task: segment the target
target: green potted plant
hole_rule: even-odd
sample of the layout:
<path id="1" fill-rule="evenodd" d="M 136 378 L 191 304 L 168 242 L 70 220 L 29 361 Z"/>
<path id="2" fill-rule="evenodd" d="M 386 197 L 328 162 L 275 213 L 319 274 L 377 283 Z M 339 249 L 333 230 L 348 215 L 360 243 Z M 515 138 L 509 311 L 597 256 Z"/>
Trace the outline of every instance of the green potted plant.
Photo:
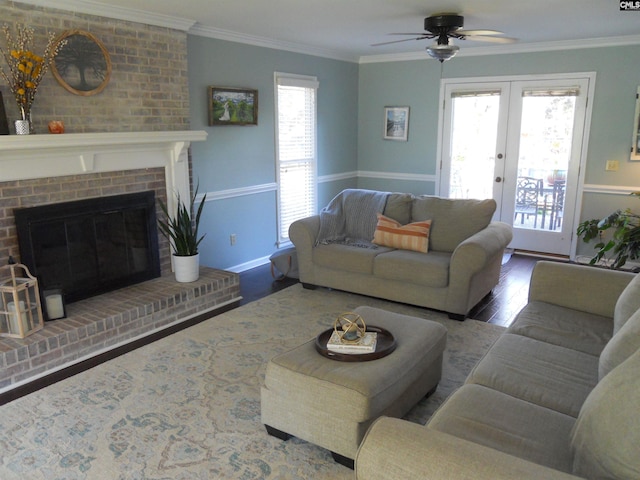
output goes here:
<path id="1" fill-rule="evenodd" d="M 192 282 L 197 280 L 199 276 L 199 254 L 198 247 L 206 234 L 199 236 L 198 230 L 202 212 L 206 199 L 206 193 L 202 199 L 195 215 L 195 219 L 192 218 L 198 190 L 197 186 L 187 206 L 177 194 L 177 206 L 175 216 L 171 216 L 166 205 L 160 200 L 160 206 L 164 215 L 163 219 L 157 220 L 161 233 L 170 241 L 173 251 L 175 277 L 178 282 Z"/>
<path id="2" fill-rule="evenodd" d="M 629 209 L 623 210 L 617 210 L 604 218 L 587 220 L 578 225 L 577 234 L 587 243 L 596 238 L 600 241 L 593 246 L 598 250 L 590 262 L 593 266 L 611 254 L 616 256 L 608 263 L 610 269 L 619 269 L 624 266 L 627 260 L 634 260 L 640 258 L 640 216 Z M 605 241 L 603 233 L 608 230 L 612 230 L 611 238 Z M 640 191 L 630 193 L 640 198 Z"/>

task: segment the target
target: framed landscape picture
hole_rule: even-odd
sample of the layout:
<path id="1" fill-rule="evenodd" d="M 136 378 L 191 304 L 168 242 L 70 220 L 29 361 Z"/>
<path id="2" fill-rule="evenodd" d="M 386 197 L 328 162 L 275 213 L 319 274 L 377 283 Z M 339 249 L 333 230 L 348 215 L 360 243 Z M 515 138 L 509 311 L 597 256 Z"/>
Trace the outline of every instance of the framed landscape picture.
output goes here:
<path id="1" fill-rule="evenodd" d="M 209 113 L 209 126 L 222 125 L 257 125 L 258 119 L 258 91 L 251 89 L 209 86 L 208 89 Z"/>
<path id="2" fill-rule="evenodd" d="M 407 141 L 408 137 L 409 107 L 385 107 L 384 112 L 384 125 L 383 138 L 387 140 Z"/>

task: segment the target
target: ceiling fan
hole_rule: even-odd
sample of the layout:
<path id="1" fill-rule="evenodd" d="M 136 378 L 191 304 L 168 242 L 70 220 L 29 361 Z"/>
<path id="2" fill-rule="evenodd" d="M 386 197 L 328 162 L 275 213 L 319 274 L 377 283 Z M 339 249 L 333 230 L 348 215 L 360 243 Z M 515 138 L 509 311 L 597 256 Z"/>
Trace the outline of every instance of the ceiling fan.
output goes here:
<path id="1" fill-rule="evenodd" d="M 450 38 L 465 40 L 483 41 L 497 43 L 514 43 L 516 39 L 497 35 L 503 35 L 502 32 L 491 30 L 462 30 L 464 23 L 464 17 L 458 14 L 446 13 L 428 16 L 424 21 L 424 28 L 427 32 L 417 33 L 392 33 L 389 35 L 416 35 L 418 37 L 374 44 L 371 46 L 376 46 L 415 40 L 420 40 L 438 38 L 435 44 L 427 47 L 427 53 L 441 62 L 441 63 L 453 57 L 458 52 L 459 47 L 448 42 Z"/>

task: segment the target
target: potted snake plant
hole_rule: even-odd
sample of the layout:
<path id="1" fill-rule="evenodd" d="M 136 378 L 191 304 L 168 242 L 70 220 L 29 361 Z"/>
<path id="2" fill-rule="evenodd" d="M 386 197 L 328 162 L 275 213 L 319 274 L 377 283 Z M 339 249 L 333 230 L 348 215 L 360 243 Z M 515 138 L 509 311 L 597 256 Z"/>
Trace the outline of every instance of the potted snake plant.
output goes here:
<path id="1" fill-rule="evenodd" d="M 160 199 L 160 206 L 164 215 L 163 219 L 157 220 L 161 232 L 170 242 L 173 252 L 175 278 L 179 282 L 192 282 L 197 280 L 199 276 L 199 254 L 198 247 L 206 234 L 199 235 L 199 225 L 203 208 L 206 200 L 206 193 L 202 199 L 196 212 L 195 204 L 198 188 L 197 186 L 187 205 L 182 201 L 178 193 L 177 198 L 177 207 L 175 216 L 171 216 L 166 205 Z M 195 211 L 195 218 L 191 217 Z"/>

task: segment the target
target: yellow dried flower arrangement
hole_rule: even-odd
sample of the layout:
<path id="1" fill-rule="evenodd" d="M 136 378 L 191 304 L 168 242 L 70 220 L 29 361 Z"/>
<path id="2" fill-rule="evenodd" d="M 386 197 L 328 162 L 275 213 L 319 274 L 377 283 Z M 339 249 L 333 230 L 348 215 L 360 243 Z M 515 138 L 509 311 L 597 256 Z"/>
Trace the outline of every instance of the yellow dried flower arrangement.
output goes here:
<path id="1" fill-rule="evenodd" d="M 62 42 L 55 44 L 56 36 L 50 32 L 43 56 L 36 55 L 33 51 L 32 46 L 34 35 L 34 29 L 21 25 L 16 25 L 16 34 L 15 39 L 6 23 L 2 28 L 6 42 L 5 49 L 0 44 L 0 53 L 5 60 L 9 71 L 5 72 L 4 68 L 0 64 L 0 75 L 7 84 L 15 99 L 23 120 L 30 120 L 31 107 L 35 98 L 39 84 L 47 71 L 53 59 L 62 45 Z"/>

